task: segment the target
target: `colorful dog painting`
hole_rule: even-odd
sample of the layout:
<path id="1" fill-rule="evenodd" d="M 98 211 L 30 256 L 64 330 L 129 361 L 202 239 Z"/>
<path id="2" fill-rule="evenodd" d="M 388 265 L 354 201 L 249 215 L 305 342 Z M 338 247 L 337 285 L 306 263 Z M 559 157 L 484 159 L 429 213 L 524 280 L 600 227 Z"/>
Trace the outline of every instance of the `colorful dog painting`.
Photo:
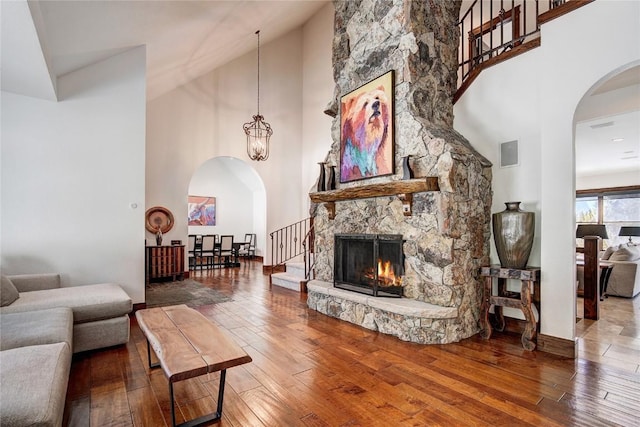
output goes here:
<path id="1" fill-rule="evenodd" d="M 393 72 L 389 72 L 341 98 L 341 155 L 340 182 L 347 182 L 360 179 L 391 174 L 393 169 Z"/>

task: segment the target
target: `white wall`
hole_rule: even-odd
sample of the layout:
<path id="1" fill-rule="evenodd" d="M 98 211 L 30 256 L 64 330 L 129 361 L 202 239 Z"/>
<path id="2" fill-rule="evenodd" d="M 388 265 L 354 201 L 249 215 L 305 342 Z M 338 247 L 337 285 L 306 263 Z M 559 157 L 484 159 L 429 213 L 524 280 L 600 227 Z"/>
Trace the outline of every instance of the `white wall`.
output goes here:
<path id="1" fill-rule="evenodd" d="M 265 162 L 251 162 L 246 153 L 246 138 L 241 126 L 256 114 L 257 80 L 257 52 L 246 55 L 148 103 L 147 108 L 147 137 L 146 200 L 148 206 L 161 205 L 175 213 L 186 212 L 186 197 L 191 177 L 201 164 L 213 157 L 228 156 L 248 161 L 264 182 L 266 193 L 267 218 L 262 232 L 258 230 L 258 246 L 266 255 L 265 264 L 270 262 L 268 232 L 297 221 L 306 216 L 300 207 L 309 194 L 300 192 L 302 143 L 302 30 L 298 29 L 270 43 L 261 46 L 260 83 L 260 112 L 274 129 L 269 159 Z M 186 219 L 168 232 L 166 238 L 185 240 L 188 233 Z"/>
<path id="2" fill-rule="evenodd" d="M 302 156 L 301 160 L 302 172 L 301 193 L 306 194 L 314 186 L 319 175 L 319 167 L 317 163 L 324 161 L 331 148 L 332 142 L 331 129 L 333 118 L 323 113 L 327 106 L 331 102 L 335 88 L 333 77 L 332 52 L 334 13 L 334 5 L 330 2 L 318 12 L 303 26 L 303 121 Z M 310 200 L 307 196 L 302 201 L 303 214 L 308 214 Z"/>
<path id="3" fill-rule="evenodd" d="M 188 191 L 191 195 L 216 196 L 216 226 L 188 226 L 188 234 L 205 234 L 234 235 L 236 241 L 243 241 L 246 233 L 256 233 L 255 230 L 264 230 L 264 220 L 266 207 L 264 203 L 264 186 L 250 166 L 241 160 L 228 157 L 217 157 L 209 160 L 200 166 L 193 176 Z M 184 220 L 187 212 L 181 213 L 180 220 Z M 253 218 L 263 218 L 262 222 L 256 222 Z M 262 251 L 257 249 L 257 255 L 262 255 Z M 256 193 L 261 193 L 263 197 L 258 197 Z"/>
<path id="4" fill-rule="evenodd" d="M 541 333 L 567 339 L 575 338 L 575 219 L 574 215 L 575 175 L 573 132 L 576 108 L 584 95 L 604 76 L 615 70 L 640 59 L 640 2 L 613 2 L 597 1 L 543 25 L 541 47 L 484 71 L 455 105 L 455 127 L 484 155 L 494 163 L 493 188 L 494 192 L 493 211 L 503 210 L 502 202 L 511 199 L 522 200 L 524 209 L 536 212 L 536 238 L 529 265 L 539 264 L 542 270 L 541 293 Z M 515 139 L 521 141 L 521 167 L 499 170 L 497 158 L 499 143 Z M 492 247 L 492 261 L 498 261 Z"/>
<path id="5" fill-rule="evenodd" d="M 2 92 L 2 161 L 1 223 L 2 271 L 7 274 L 48 272 L 63 273 L 63 284 L 69 286 L 105 282 L 119 282 L 136 303 L 144 301 L 144 231 L 145 70 L 145 48 L 140 47 L 61 77 L 58 81 L 59 103 Z"/>
<path id="6" fill-rule="evenodd" d="M 627 171 L 625 172 L 604 174 L 598 175 L 586 175 L 576 176 L 576 190 L 584 190 L 602 188 L 608 188 L 630 186 L 640 185 L 640 171 Z"/>

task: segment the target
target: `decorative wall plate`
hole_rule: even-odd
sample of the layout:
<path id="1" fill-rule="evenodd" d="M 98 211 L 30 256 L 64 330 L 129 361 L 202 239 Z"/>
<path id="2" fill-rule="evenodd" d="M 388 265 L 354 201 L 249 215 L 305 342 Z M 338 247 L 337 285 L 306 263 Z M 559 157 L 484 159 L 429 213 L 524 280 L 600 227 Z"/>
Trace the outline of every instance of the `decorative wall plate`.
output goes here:
<path id="1" fill-rule="evenodd" d="M 163 207 L 158 206 L 147 209 L 145 216 L 145 226 L 146 230 L 152 233 L 156 233 L 159 226 L 162 233 L 166 233 L 171 230 L 174 224 L 174 218 L 171 212 L 167 209 Z"/>

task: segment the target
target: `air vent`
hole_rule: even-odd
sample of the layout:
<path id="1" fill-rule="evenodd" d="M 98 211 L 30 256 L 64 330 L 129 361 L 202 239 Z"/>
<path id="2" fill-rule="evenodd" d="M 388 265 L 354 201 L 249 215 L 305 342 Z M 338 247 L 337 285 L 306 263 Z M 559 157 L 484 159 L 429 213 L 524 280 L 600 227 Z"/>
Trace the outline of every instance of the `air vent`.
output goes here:
<path id="1" fill-rule="evenodd" d="M 500 144 L 500 167 L 510 167 L 518 165 L 518 142 L 516 139 L 515 141 L 511 141 Z"/>
<path id="2" fill-rule="evenodd" d="M 596 129 L 613 126 L 614 125 L 614 121 L 608 121 L 610 122 L 606 122 L 598 124 L 593 125 L 589 126 L 593 129 Z"/>

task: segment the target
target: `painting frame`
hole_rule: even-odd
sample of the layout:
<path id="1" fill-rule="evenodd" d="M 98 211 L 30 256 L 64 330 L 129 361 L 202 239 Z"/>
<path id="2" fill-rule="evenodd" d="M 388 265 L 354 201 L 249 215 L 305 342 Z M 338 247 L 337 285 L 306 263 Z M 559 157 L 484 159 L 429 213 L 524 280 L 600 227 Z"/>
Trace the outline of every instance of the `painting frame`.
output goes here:
<path id="1" fill-rule="evenodd" d="M 188 226 L 215 226 L 217 222 L 217 212 L 216 197 L 212 196 L 202 196 L 188 195 L 188 214 L 187 218 L 188 222 Z"/>
<path id="2" fill-rule="evenodd" d="M 342 96 L 340 102 L 340 183 L 344 183 L 394 174 L 395 157 L 395 123 L 394 110 L 395 74 L 394 70 L 390 70 Z"/>

